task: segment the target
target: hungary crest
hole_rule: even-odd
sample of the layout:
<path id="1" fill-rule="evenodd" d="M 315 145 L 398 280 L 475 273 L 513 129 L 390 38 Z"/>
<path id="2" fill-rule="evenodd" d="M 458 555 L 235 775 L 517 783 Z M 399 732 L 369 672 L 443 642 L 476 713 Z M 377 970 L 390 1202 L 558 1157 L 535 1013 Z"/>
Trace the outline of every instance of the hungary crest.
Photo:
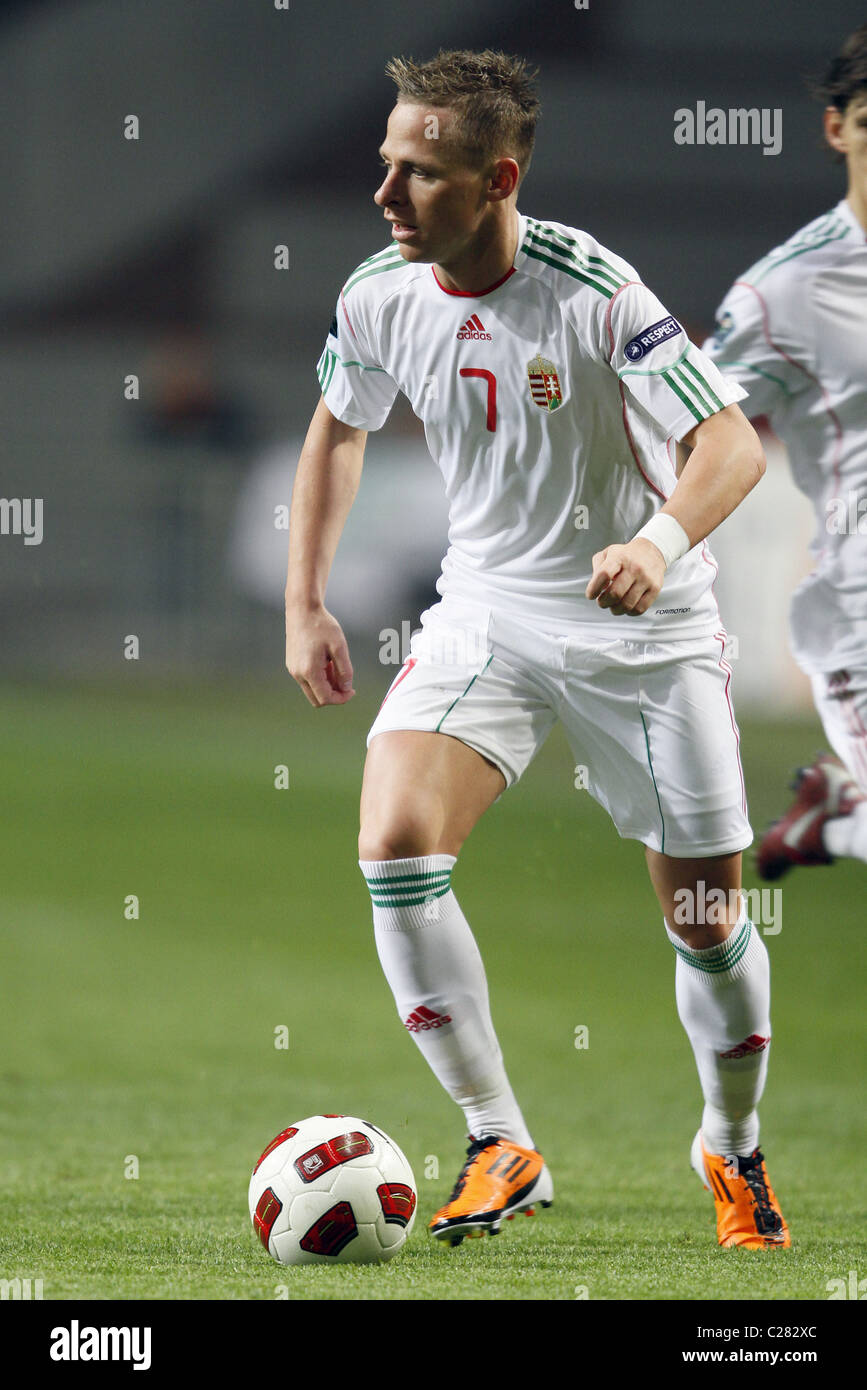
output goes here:
<path id="1" fill-rule="evenodd" d="M 527 364 L 527 371 L 532 399 L 541 408 L 552 411 L 558 408 L 562 403 L 562 392 L 556 368 L 552 362 L 538 355 Z"/>

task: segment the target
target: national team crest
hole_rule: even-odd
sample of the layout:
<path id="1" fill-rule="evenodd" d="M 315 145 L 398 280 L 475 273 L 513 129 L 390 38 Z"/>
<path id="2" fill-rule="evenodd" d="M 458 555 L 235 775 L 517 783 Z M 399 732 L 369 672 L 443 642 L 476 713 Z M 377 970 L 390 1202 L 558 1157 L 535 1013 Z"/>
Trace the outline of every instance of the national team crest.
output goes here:
<path id="1" fill-rule="evenodd" d="M 552 411 L 558 408 L 563 402 L 562 392 L 556 368 L 552 362 L 538 355 L 527 364 L 527 369 L 532 399 L 541 408 Z"/>

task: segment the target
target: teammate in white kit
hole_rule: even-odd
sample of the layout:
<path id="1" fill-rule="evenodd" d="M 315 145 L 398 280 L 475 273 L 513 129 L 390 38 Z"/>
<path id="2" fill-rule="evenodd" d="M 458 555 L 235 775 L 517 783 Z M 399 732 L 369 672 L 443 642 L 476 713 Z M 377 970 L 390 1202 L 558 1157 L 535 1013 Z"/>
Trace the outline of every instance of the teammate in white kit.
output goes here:
<path id="1" fill-rule="evenodd" d="M 761 840 L 757 858 L 760 874 L 774 880 L 794 865 L 828 864 L 841 855 L 867 860 L 867 368 L 867 24 L 852 34 L 830 66 L 820 92 L 826 104 L 824 119 L 826 140 L 848 169 L 846 198 L 770 253 L 735 283 L 718 311 L 715 337 L 703 346 L 724 373 L 748 389 L 750 416 L 766 415 L 786 445 L 795 482 L 815 508 L 814 569 L 794 594 L 791 610 L 793 655 L 811 679 L 817 709 L 837 758 L 825 753 L 798 774 L 794 804 Z"/>
<path id="2" fill-rule="evenodd" d="M 482 960 L 450 884 L 462 843 L 487 808 L 520 777 L 558 718 L 621 835 L 641 840 L 676 958 L 676 1001 L 697 1061 L 705 1104 L 690 1159 L 716 1200 L 719 1243 L 766 1249 L 790 1242 L 758 1145 L 757 1105 L 765 1083 L 770 1035 L 768 955 L 739 897 L 742 850 L 751 842 L 721 623 L 711 589 L 716 568 L 703 538 L 732 511 L 764 471 L 761 444 L 736 404 L 745 392 L 721 376 L 627 263 L 578 230 L 520 215 L 516 196 L 531 155 L 538 104 L 525 63 L 488 51 L 443 53 L 426 65 L 395 59 L 387 67 L 399 90 L 382 149 L 384 179 L 374 198 L 392 229 L 392 245 L 369 258 L 346 280 L 318 369 L 322 393 L 301 456 L 293 495 L 287 599 L 287 666 L 315 707 L 345 702 L 354 695 L 348 644 L 323 602 L 328 572 L 360 478 L 366 431 L 382 426 L 399 389 L 422 420 L 450 502 L 450 543 L 433 605 L 370 730 L 361 804 L 360 863 L 371 893 L 377 949 L 402 1020 L 440 1082 L 465 1113 L 471 1147 L 451 1199 L 430 1223 L 435 1235 L 456 1244 L 467 1234 L 498 1231 L 504 1217 L 552 1199 L 553 1183 L 510 1087 L 491 1019 Z M 727 906 L 713 921 L 676 908 L 714 889 Z"/>

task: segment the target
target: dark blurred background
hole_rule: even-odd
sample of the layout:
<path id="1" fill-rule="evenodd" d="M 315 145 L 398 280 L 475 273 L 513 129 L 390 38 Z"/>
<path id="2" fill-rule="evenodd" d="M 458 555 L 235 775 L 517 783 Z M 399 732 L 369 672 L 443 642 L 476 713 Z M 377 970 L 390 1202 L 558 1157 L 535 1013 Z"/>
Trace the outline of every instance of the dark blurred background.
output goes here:
<path id="1" fill-rule="evenodd" d="M 699 342 L 711 328 L 715 307 L 737 273 L 843 195 L 842 174 L 822 150 L 820 109 L 804 88 L 864 16 L 861 4 L 739 0 L 703 7 L 686 0 L 592 0 L 585 11 L 566 0 L 478 0 L 472 8 L 453 0 L 413 9 L 388 1 L 275 5 L 269 0 L 19 0 L 0 9 L 3 212 L 0 234 L 0 385 L 3 421 L 0 496 L 44 499 L 44 537 L 39 545 L 0 537 L 0 649 L 7 674 L 84 676 L 119 668 L 125 636 L 135 634 L 151 674 L 278 672 L 282 664 L 281 603 L 287 534 L 281 523 L 300 443 L 319 394 L 314 371 L 340 286 L 356 263 L 388 242 L 371 196 L 378 182 L 377 149 L 393 99 L 383 66 L 394 52 L 426 58 L 442 46 L 501 47 L 538 63 L 543 114 L 522 210 L 586 229 L 633 264 Z M 386 428 L 370 440 L 365 479 L 337 561 L 327 601 L 352 637 L 355 662 L 378 659 L 381 629 L 412 623 L 431 599 L 445 540 L 445 508 L 417 421 L 399 401 Z M 785 614 L 789 593 L 806 566 L 809 516 L 776 450 L 755 507 L 714 544 L 724 563 L 723 614 L 739 641 L 741 696 L 802 703 L 805 688 L 786 655 Z M 701 100 L 709 106 L 782 109 L 783 151 L 674 144 L 674 110 Z M 383 563 L 395 532 L 371 532 L 397 479 L 402 490 L 402 563 Z M 766 663 L 761 683 L 746 656 L 761 651 Z M 277 247 L 287 248 L 288 270 L 274 267 Z"/>

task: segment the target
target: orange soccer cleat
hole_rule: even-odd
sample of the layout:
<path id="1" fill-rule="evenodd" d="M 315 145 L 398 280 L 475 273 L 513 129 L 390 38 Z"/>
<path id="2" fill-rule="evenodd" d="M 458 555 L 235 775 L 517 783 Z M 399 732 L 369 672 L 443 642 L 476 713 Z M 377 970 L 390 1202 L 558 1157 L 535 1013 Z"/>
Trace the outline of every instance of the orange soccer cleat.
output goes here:
<path id="1" fill-rule="evenodd" d="M 766 1249 L 785 1248 L 791 1245 L 790 1234 L 776 1197 L 768 1179 L 763 1155 L 758 1147 L 748 1156 L 726 1156 L 709 1154 L 704 1147 L 700 1129 L 694 1139 L 691 1152 L 691 1165 L 714 1198 L 717 1218 L 718 1244 L 723 1247 L 742 1247 L 750 1249 Z"/>
<path id="2" fill-rule="evenodd" d="M 462 1168 L 449 1201 L 431 1220 L 429 1227 L 435 1237 L 456 1246 L 467 1236 L 499 1233 L 501 1222 L 522 1211 L 531 1216 L 536 1202 L 547 1208 L 553 1201 L 553 1183 L 542 1156 L 535 1150 L 521 1147 L 506 1139 L 490 1136 L 476 1140 L 470 1135 L 471 1142 Z"/>

